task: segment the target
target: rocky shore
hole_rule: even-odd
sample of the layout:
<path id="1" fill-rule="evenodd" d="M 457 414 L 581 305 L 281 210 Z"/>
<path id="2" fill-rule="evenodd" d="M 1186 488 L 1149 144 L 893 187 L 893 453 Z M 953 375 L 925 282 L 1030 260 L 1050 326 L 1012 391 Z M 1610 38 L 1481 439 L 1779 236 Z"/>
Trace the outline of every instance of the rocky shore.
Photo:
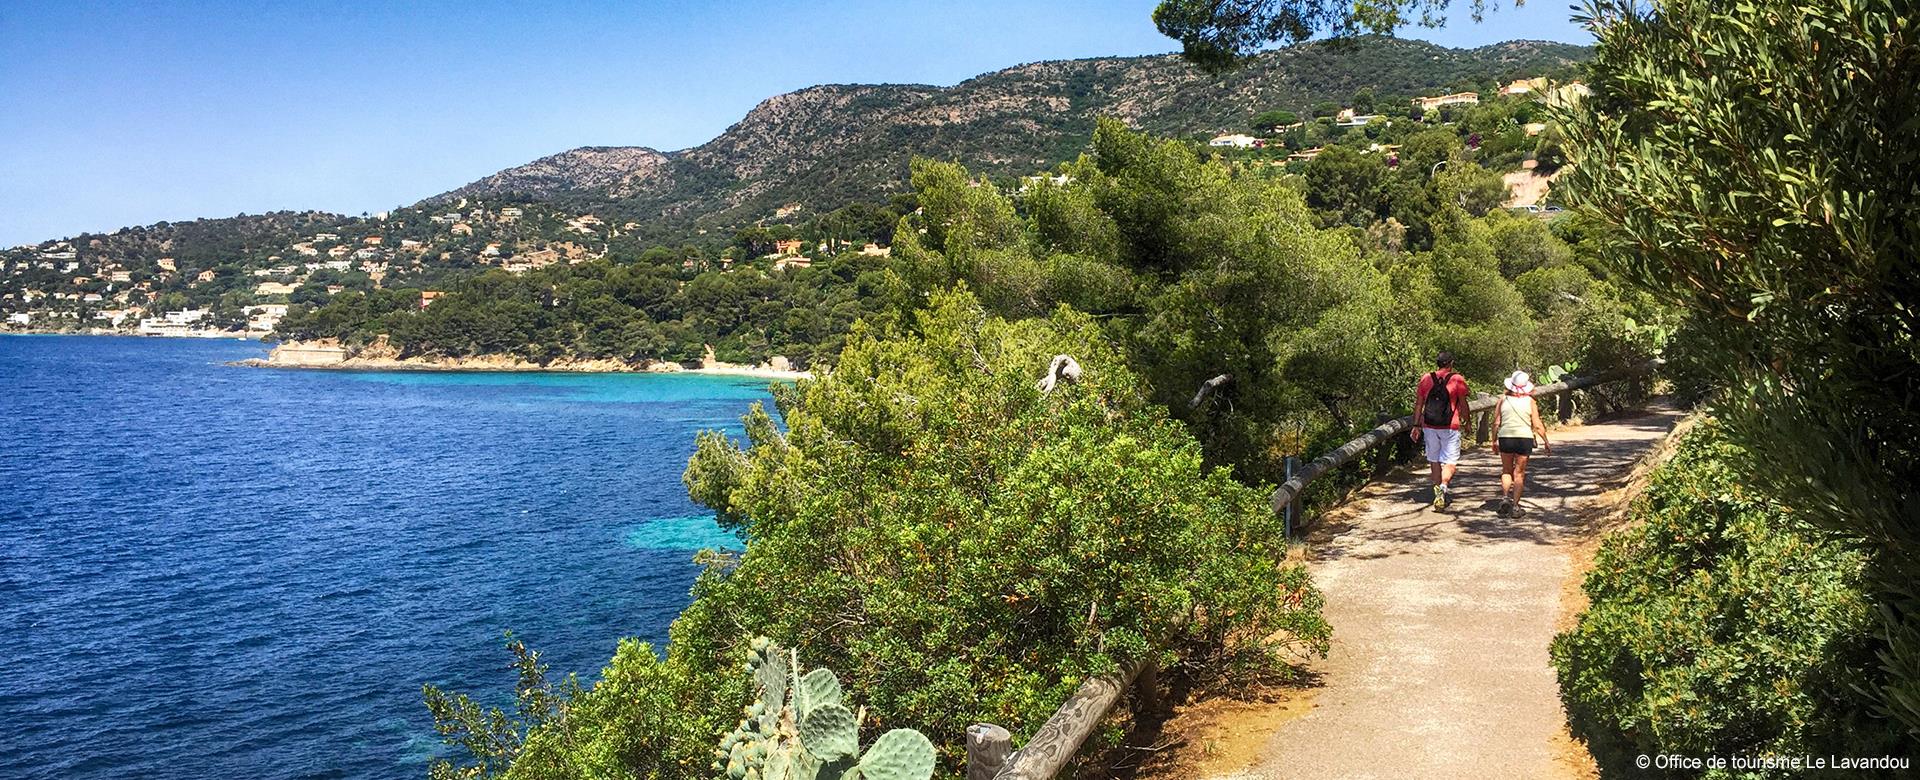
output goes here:
<path id="1" fill-rule="evenodd" d="M 460 358 L 432 357 L 401 357 L 382 335 L 370 344 L 356 348 L 345 346 L 332 339 L 301 342 L 284 342 L 275 347 L 266 358 L 238 361 L 235 365 L 274 368 L 400 371 L 548 372 L 611 373 L 687 373 L 754 377 L 772 380 L 791 380 L 811 377 L 812 373 L 793 369 L 782 356 L 762 365 L 727 364 L 715 359 L 710 348 L 701 362 L 685 364 L 665 361 L 632 362 L 612 359 L 561 359 L 541 364 L 508 355 L 491 355 Z"/>

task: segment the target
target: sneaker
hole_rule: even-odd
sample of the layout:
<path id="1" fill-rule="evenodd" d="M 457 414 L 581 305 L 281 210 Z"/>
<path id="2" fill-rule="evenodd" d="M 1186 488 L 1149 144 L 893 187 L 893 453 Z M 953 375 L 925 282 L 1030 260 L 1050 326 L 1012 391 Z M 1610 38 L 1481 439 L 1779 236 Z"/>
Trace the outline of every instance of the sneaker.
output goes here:
<path id="1" fill-rule="evenodd" d="M 1507 498 L 1503 498 L 1497 510 L 1497 514 L 1502 517 L 1508 516 L 1513 510 L 1515 506 L 1511 499 Z"/>
<path id="2" fill-rule="evenodd" d="M 1510 517 L 1518 518 L 1524 514 L 1526 510 L 1520 504 L 1516 503 L 1512 507 L 1509 514 Z"/>
<path id="3" fill-rule="evenodd" d="M 1437 510 L 1442 509 L 1447 505 L 1447 486 L 1443 484 L 1434 485 L 1433 494 L 1432 507 Z"/>

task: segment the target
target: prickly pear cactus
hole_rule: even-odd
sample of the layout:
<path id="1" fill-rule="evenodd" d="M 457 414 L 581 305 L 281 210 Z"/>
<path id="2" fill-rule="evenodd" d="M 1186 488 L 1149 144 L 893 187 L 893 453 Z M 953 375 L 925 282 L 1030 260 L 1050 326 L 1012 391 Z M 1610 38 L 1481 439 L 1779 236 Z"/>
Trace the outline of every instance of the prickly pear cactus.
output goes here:
<path id="1" fill-rule="evenodd" d="M 935 767 L 935 751 L 929 739 L 912 729 L 896 729 L 881 735 L 862 753 L 858 744 L 860 717 L 843 705 L 841 684 L 832 672 L 821 668 L 802 674 L 796 657 L 762 638 L 753 639 L 745 669 L 754 681 L 756 697 L 745 709 L 740 725 L 721 741 L 713 768 L 725 780 L 929 780 Z"/>

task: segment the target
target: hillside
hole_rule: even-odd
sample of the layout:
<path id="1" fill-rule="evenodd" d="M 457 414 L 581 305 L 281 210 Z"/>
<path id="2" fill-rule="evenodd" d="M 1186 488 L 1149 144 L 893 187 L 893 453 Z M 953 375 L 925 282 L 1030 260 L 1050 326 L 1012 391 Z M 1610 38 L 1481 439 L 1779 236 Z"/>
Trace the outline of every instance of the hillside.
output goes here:
<path id="1" fill-rule="evenodd" d="M 491 175 L 439 197 L 436 201 L 447 201 L 462 197 L 482 197 L 515 195 L 545 198 L 576 191 L 598 191 L 612 197 L 628 197 L 653 189 L 670 180 L 671 158 L 653 149 L 644 147 L 582 147 L 553 155 Z"/>
<path id="2" fill-rule="evenodd" d="M 1272 51 L 1225 77 L 1208 77 L 1173 55 L 1038 62 L 992 72 L 949 87 L 918 85 L 822 85 L 768 98 L 712 141 L 671 153 L 638 146 L 577 148 L 505 170 L 411 206 L 357 217 L 303 211 L 168 223 L 74 236 L 0 251 L 0 308 L 10 329 L 129 329 L 161 312 L 179 312 L 180 327 L 268 333 L 291 306 L 323 304 L 349 292 L 443 290 L 490 267 L 514 274 L 605 257 L 690 275 L 780 253 L 826 256 L 850 246 L 883 256 L 899 218 L 916 204 L 888 199 L 907 190 L 907 164 L 918 156 L 959 162 L 976 174 L 1007 180 L 1047 169 L 1084 151 L 1099 117 L 1114 117 L 1154 135 L 1204 139 L 1223 132 L 1247 132 L 1255 114 L 1273 110 L 1320 114 L 1311 143 L 1331 142 L 1346 130 L 1332 126 L 1334 106 L 1351 104 L 1412 121 L 1408 97 L 1466 89 L 1489 92 L 1511 77 L 1567 74 L 1589 53 L 1584 47 L 1542 42 L 1511 42 L 1468 51 L 1376 36 Z M 1518 161 L 1521 122 L 1498 110 L 1489 115 L 1511 142 L 1489 135 L 1488 144 Z M 1452 121 L 1436 117 L 1359 131 L 1369 138 Z"/>
<path id="3" fill-rule="evenodd" d="M 1372 37 L 1304 45 L 1267 53 L 1226 77 L 1208 77 L 1174 55 L 1039 62 L 985 74 L 948 88 L 915 85 L 823 85 L 769 98 L 711 142 L 662 155 L 647 149 L 579 149 L 509 169 L 426 202 L 477 194 L 563 201 L 606 209 L 620 218 L 677 227 L 728 228 L 776 217 L 786 205 L 817 213 L 903 189 L 907 162 L 916 155 L 955 160 L 991 176 L 1022 176 L 1077 155 L 1100 116 L 1116 116 L 1138 128 L 1162 135 L 1189 136 L 1243 130 L 1253 114 L 1275 108 L 1305 112 L 1317 102 L 1343 102 L 1364 88 L 1384 102 L 1451 88 L 1485 87 L 1500 80 L 1563 70 L 1588 56 L 1584 46 L 1520 40 L 1474 49 L 1452 49 L 1417 41 Z"/>

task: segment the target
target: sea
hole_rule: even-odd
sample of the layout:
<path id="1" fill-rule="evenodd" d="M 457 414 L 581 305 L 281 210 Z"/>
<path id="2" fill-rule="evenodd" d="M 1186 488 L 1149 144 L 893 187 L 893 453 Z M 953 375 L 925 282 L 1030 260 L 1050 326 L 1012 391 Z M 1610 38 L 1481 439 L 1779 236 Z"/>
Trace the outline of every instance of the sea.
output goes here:
<path id="1" fill-rule="evenodd" d="M 0 336 L 0 670 L 0 776 L 17 780 L 115 778 L 424 778 L 430 761 L 446 752 L 421 701 L 425 682 L 510 708 L 513 682 L 506 632 L 540 653 L 554 680 L 574 672 L 590 683 L 624 636 L 664 645 L 668 625 L 688 601 L 696 550 L 741 546 L 686 496 L 680 477 L 698 430 L 739 431 L 739 416 L 768 396 L 766 381 L 712 376 L 306 371 L 236 367 L 229 363 L 266 354 L 256 341 L 81 336 Z"/>

